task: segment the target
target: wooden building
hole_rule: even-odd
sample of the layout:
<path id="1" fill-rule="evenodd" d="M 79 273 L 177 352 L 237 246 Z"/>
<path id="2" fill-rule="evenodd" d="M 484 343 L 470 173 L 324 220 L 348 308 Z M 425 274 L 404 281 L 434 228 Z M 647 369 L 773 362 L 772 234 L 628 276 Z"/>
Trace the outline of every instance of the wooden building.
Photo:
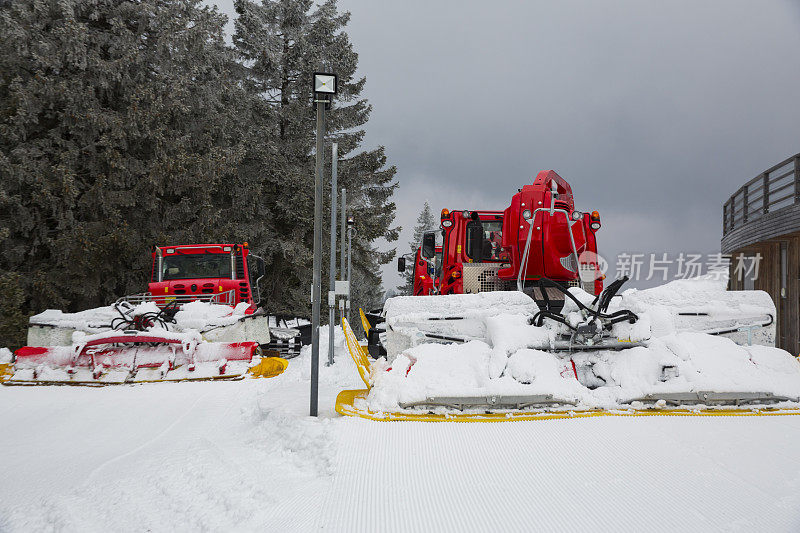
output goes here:
<path id="1" fill-rule="evenodd" d="M 722 254 L 731 254 L 730 290 L 760 289 L 770 293 L 777 308 L 777 345 L 795 355 L 800 354 L 800 153 L 773 166 L 746 183 L 730 197 L 723 207 L 723 237 L 721 243 Z M 755 268 L 747 268 L 759 258 L 757 272 Z"/>

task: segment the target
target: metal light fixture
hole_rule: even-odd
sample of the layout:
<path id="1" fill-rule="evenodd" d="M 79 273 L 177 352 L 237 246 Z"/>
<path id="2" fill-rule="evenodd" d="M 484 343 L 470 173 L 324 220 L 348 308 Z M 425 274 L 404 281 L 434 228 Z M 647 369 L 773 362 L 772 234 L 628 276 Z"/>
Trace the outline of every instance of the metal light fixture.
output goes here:
<path id="1" fill-rule="evenodd" d="M 338 79 L 336 74 L 326 73 L 314 73 L 314 93 L 321 94 L 336 94 L 338 89 L 337 84 Z"/>

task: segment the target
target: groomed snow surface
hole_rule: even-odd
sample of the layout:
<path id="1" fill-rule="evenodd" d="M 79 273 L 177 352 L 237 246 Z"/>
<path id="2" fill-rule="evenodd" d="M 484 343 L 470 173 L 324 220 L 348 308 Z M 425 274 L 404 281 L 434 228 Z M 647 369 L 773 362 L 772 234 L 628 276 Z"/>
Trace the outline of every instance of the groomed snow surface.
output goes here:
<path id="1" fill-rule="evenodd" d="M 321 367 L 320 418 L 308 418 L 309 356 L 307 349 L 279 378 L 212 383 L 153 384 L 99 388 L 47 387 L 0 387 L 0 447 L 5 458 L 0 481 L 0 531 L 579 531 L 799 531 L 800 527 L 800 416 L 603 418 L 472 424 L 403 422 L 385 423 L 338 417 L 333 410 L 336 393 L 343 388 L 361 388 L 358 376 L 337 334 L 337 364 Z"/>

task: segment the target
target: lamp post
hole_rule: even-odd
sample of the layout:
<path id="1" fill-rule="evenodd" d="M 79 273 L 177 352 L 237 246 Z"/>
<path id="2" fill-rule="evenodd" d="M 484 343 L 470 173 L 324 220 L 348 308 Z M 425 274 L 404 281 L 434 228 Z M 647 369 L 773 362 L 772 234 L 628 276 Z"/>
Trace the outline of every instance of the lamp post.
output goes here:
<path id="1" fill-rule="evenodd" d="M 354 224 L 355 224 L 353 216 L 349 216 L 347 220 L 347 234 L 348 238 L 347 255 L 347 269 L 348 291 L 346 306 L 346 311 L 348 323 L 350 322 L 351 318 L 350 314 L 351 302 L 351 292 L 350 287 L 352 284 L 352 237 L 355 232 Z"/>
<path id="2" fill-rule="evenodd" d="M 328 339 L 329 337 L 328 350 L 328 365 L 334 364 L 334 341 L 335 319 L 335 303 L 336 257 L 336 225 L 337 181 L 338 144 L 332 142 L 331 185 L 331 200 L 330 243 L 329 280 L 328 302 L 329 310 Z"/>
<path id="3" fill-rule="evenodd" d="M 322 226 L 323 198 L 323 164 L 324 152 L 323 148 L 324 134 L 325 110 L 329 107 L 337 88 L 337 75 L 328 73 L 313 73 L 313 101 L 316 106 L 317 117 L 316 126 L 316 158 L 315 191 L 314 239 L 313 250 L 312 299 L 312 350 L 311 371 L 310 416 L 317 416 L 318 412 L 319 343 L 319 334 L 321 299 Z"/>
<path id="4" fill-rule="evenodd" d="M 347 273 L 345 269 L 345 234 L 347 194 L 346 188 L 342 188 L 341 211 L 341 216 L 340 220 L 341 228 L 340 235 L 341 233 L 340 260 L 340 276 L 342 280 L 350 280 L 346 277 Z M 345 309 L 346 299 L 340 299 L 340 322 L 342 322 L 345 317 Z"/>

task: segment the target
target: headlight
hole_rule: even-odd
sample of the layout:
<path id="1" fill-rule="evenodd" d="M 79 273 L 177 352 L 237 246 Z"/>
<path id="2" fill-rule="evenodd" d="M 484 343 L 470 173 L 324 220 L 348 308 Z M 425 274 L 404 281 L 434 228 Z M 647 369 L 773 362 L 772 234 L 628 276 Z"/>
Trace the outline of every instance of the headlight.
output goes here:
<path id="1" fill-rule="evenodd" d="M 441 222 L 442 227 L 448 228 L 452 226 L 453 222 L 451 220 L 447 219 Z"/>
<path id="2" fill-rule="evenodd" d="M 577 221 L 581 219 L 583 217 L 583 213 L 582 213 L 578 211 L 573 211 L 571 217 L 573 221 Z"/>
<path id="3" fill-rule="evenodd" d="M 530 210 L 527 209 L 523 211 L 522 215 L 525 220 L 530 220 L 532 215 Z"/>

